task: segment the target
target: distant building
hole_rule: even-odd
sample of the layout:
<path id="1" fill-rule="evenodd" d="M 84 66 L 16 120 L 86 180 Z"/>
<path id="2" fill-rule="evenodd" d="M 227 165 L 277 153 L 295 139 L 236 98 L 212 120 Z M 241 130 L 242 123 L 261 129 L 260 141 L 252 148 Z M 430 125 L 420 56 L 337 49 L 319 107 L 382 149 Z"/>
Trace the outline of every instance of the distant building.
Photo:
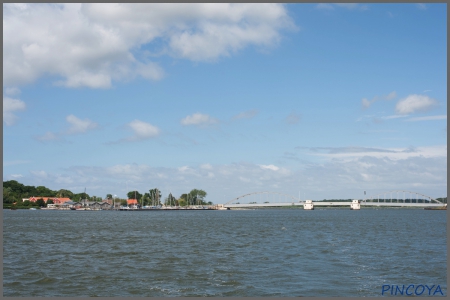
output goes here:
<path id="1" fill-rule="evenodd" d="M 39 199 L 43 199 L 46 204 L 49 199 L 53 201 L 54 204 L 62 204 L 68 201 L 71 201 L 71 199 L 69 198 L 48 197 L 33 197 L 35 196 L 28 198 L 24 198 L 21 200 L 26 201 L 35 202 Z"/>
<path id="2" fill-rule="evenodd" d="M 127 205 L 137 205 L 138 203 L 137 199 L 127 199 Z"/>
<path id="3" fill-rule="evenodd" d="M 109 210 L 113 208 L 112 204 L 110 204 L 106 202 L 88 201 L 84 201 L 86 202 L 73 202 L 73 204 L 69 207 L 72 207 L 76 209 L 98 210 Z"/>
<path id="4" fill-rule="evenodd" d="M 110 205 L 113 205 L 113 201 L 114 203 L 113 199 L 104 199 L 101 201 Z"/>

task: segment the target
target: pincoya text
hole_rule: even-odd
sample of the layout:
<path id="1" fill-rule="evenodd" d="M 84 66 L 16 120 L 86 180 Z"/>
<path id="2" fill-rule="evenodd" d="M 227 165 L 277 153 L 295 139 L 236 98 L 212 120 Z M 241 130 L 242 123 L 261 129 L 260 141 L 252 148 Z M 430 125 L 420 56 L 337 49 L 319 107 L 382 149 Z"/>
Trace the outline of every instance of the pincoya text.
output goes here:
<path id="1" fill-rule="evenodd" d="M 421 285 L 417 285 L 411 284 L 406 286 L 404 285 L 401 286 L 397 285 L 382 285 L 382 295 L 396 295 L 408 295 L 406 296 L 415 295 L 415 296 L 424 295 L 432 296 L 439 295 L 444 296 L 442 291 L 440 285 L 431 285 L 431 286 L 419 284 Z"/>

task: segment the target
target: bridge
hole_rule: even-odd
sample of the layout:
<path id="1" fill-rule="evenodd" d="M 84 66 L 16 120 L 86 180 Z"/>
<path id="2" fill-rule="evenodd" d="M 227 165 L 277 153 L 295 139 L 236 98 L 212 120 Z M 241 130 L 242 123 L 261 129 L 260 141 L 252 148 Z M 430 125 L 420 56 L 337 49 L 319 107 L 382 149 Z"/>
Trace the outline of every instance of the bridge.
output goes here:
<path id="1" fill-rule="evenodd" d="M 289 206 L 294 207 L 298 206 L 307 209 L 312 209 L 316 206 L 346 206 L 354 209 L 358 209 L 362 206 L 371 207 L 369 206 L 388 207 L 424 207 L 445 208 L 447 204 L 433 198 L 420 193 L 402 190 L 394 190 L 381 193 L 362 199 L 355 199 L 347 201 L 323 201 L 301 200 L 291 195 L 276 192 L 264 191 L 245 194 L 237 197 L 224 204 L 223 207 L 227 209 L 248 208 L 282 207 Z"/>

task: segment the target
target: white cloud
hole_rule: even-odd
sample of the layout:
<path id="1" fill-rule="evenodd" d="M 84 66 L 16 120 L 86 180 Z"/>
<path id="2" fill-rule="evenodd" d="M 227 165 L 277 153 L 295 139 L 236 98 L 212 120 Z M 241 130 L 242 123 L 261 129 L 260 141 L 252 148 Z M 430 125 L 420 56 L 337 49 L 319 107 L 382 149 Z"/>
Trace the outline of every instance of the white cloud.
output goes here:
<path id="1" fill-rule="evenodd" d="M 71 126 L 66 133 L 71 134 L 83 133 L 89 130 L 93 129 L 97 127 L 96 123 L 91 121 L 88 119 L 82 120 L 73 115 L 69 115 L 66 117 L 66 121 L 71 124 Z"/>
<path id="2" fill-rule="evenodd" d="M 317 9 L 328 10 L 333 10 L 334 8 L 332 4 L 324 3 L 320 3 L 319 4 L 318 3 L 316 7 Z"/>
<path id="3" fill-rule="evenodd" d="M 446 120 L 447 118 L 447 116 L 445 115 L 438 115 L 434 116 L 430 116 L 420 117 L 411 118 L 404 121 L 420 121 L 437 120 Z"/>
<path id="4" fill-rule="evenodd" d="M 57 174 L 56 175 L 54 178 L 55 183 L 58 183 L 59 186 L 63 185 L 72 184 L 75 182 L 73 178 L 69 176 L 65 175 Z"/>
<path id="5" fill-rule="evenodd" d="M 129 190 L 136 189 L 142 193 L 156 187 L 162 190 L 164 198 L 170 191 L 176 198 L 194 188 L 205 190 L 208 194 L 207 200 L 216 203 L 224 203 L 236 197 L 253 192 L 269 191 L 298 196 L 299 191 L 309 199 L 345 199 L 362 197 L 362 191 L 367 190 L 369 196 L 373 191 L 382 192 L 393 190 L 410 190 L 436 197 L 447 191 L 447 165 L 446 146 L 424 148 L 407 149 L 394 149 L 351 147 L 322 149 L 330 156 L 324 156 L 324 160 L 316 163 L 309 161 L 298 162 L 302 168 L 286 167 L 272 164 L 260 165 L 246 162 L 214 165 L 214 173 L 200 165 L 165 168 L 166 167 L 153 167 L 143 164 L 120 164 L 107 167 L 78 166 L 65 169 L 60 175 L 50 171 L 31 171 L 31 177 L 25 175 L 21 180 L 37 185 L 59 188 L 63 182 L 65 187 L 73 191 L 81 191 L 86 187 L 90 195 L 105 195 L 109 193 L 124 197 Z M 399 153 L 415 155 L 395 157 Z M 339 156 L 346 153 L 352 156 Z"/>
<path id="6" fill-rule="evenodd" d="M 200 168 L 207 170 L 211 170 L 213 169 L 212 165 L 208 164 L 204 164 L 200 165 Z"/>
<path id="7" fill-rule="evenodd" d="M 206 114 L 196 113 L 194 113 L 194 114 L 186 116 L 186 117 L 182 119 L 180 123 L 185 126 L 192 125 L 208 125 L 218 123 L 218 120 L 215 119 Z"/>
<path id="8" fill-rule="evenodd" d="M 145 122 L 138 120 L 134 120 L 127 125 L 134 131 L 135 135 L 136 136 L 132 137 L 133 140 L 138 139 L 143 139 L 155 137 L 159 135 L 161 130 L 157 127 Z"/>
<path id="9" fill-rule="evenodd" d="M 10 126 L 14 124 L 17 118 L 17 116 L 13 113 L 17 111 L 23 110 L 27 107 L 26 106 L 24 102 L 18 99 L 14 99 L 9 97 L 3 97 L 3 120 L 7 126 Z"/>
<path id="10" fill-rule="evenodd" d="M 3 46 L 4 86 L 12 87 L 31 83 L 45 75 L 55 76 L 55 84 L 72 87 L 110 88 L 114 81 L 124 81 L 139 77 L 151 80 L 161 79 L 164 75 L 164 71 L 157 63 L 148 60 L 151 54 L 142 49 L 156 41 L 163 41 L 159 54 L 197 61 L 211 61 L 221 57 L 228 56 L 248 46 L 271 47 L 279 43 L 282 29 L 296 29 L 282 4 L 208 4 L 204 3 L 190 4 L 168 4 L 86 3 L 80 4 L 66 3 L 64 4 L 4 4 L 3 9 L 3 28 L 4 42 Z"/>
<path id="11" fill-rule="evenodd" d="M 7 87 L 9 88 L 5 88 L 5 94 L 10 95 L 17 95 L 21 93 L 21 90 L 19 88 L 15 87 Z"/>
<path id="12" fill-rule="evenodd" d="M 343 7 L 349 9 L 354 9 L 359 6 L 357 3 L 335 3 L 336 7 L 337 6 Z"/>
<path id="13" fill-rule="evenodd" d="M 391 116 L 386 116 L 380 117 L 383 119 L 394 119 L 408 117 L 408 115 L 389 115 Z"/>
<path id="14" fill-rule="evenodd" d="M 425 95 L 420 95 L 414 94 L 400 100 L 397 104 L 395 109 L 397 113 L 402 115 L 417 112 L 422 112 L 427 111 L 434 107 L 438 105 L 438 101 L 429 97 Z"/>
<path id="15" fill-rule="evenodd" d="M 30 171 L 30 173 L 37 177 L 41 178 L 46 179 L 48 176 L 47 172 L 40 170 L 42 171 Z"/>
<path id="16" fill-rule="evenodd" d="M 422 10 L 426 10 L 427 8 L 426 4 L 422 3 L 417 3 L 416 6 L 417 7 Z"/>
<path id="17" fill-rule="evenodd" d="M 56 134 L 51 132 L 48 132 L 41 136 L 37 136 L 36 139 L 44 142 L 49 141 L 56 140 L 60 139 L 59 135 Z"/>
<path id="18" fill-rule="evenodd" d="M 379 96 L 375 96 L 372 100 L 368 100 L 367 98 L 363 98 L 362 101 L 362 105 L 363 109 L 367 109 L 368 108 L 375 102 L 381 100 L 391 100 L 397 97 L 397 95 L 395 91 L 393 91 L 388 94 L 389 95 L 384 95 L 380 97 Z"/>
<path id="19" fill-rule="evenodd" d="M 301 119 L 301 115 L 294 112 L 293 112 L 287 116 L 285 120 L 288 124 L 295 124 L 299 123 L 300 119 Z"/>
<path id="20" fill-rule="evenodd" d="M 179 167 L 178 169 L 180 172 L 184 172 L 190 169 L 189 168 L 188 166 L 181 166 L 183 167 Z"/>
<path id="21" fill-rule="evenodd" d="M 150 170 L 150 167 L 146 165 L 128 164 L 124 164 L 126 165 L 115 165 L 106 169 L 106 173 L 114 176 L 118 175 L 121 176 L 125 176 L 125 177 L 134 175 L 135 176 L 140 176 L 144 174 Z"/>
<path id="22" fill-rule="evenodd" d="M 369 9 L 368 5 L 364 4 L 352 3 L 336 3 L 335 5 L 339 6 L 344 7 L 350 10 L 354 10 L 365 11 Z"/>
<path id="23" fill-rule="evenodd" d="M 84 133 L 90 130 L 92 130 L 98 127 L 98 124 L 88 119 L 81 120 L 77 117 L 73 115 L 68 115 L 65 120 L 71 125 L 67 130 L 54 133 L 52 132 L 47 132 L 43 135 L 34 137 L 38 140 L 43 142 L 54 141 L 59 140 L 60 141 L 64 140 L 64 136 Z"/>
<path id="24" fill-rule="evenodd" d="M 331 4 L 327 3 L 318 3 L 316 7 L 317 9 L 326 10 L 332 10 L 335 8 L 333 7 L 338 7 L 345 8 L 349 10 L 359 10 L 363 11 L 368 9 L 368 6 L 366 5 L 361 4 L 357 3 L 335 3 Z"/>
<path id="25" fill-rule="evenodd" d="M 24 177 L 23 175 L 19 174 L 12 174 L 9 176 L 15 179 L 18 179 Z"/>
<path id="26" fill-rule="evenodd" d="M 326 147 L 296 148 L 300 150 L 305 149 L 309 150 L 308 154 L 314 156 L 322 157 L 328 159 L 339 159 L 352 160 L 363 157 L 385 158 L 392 160 L 402 160 L 417 157 L 431 158 L 438 157 L 447 157 L 447 145 L 442 146 L 433 146 L 409 148 L 378 148 L 356 147 Z"/>
<path id="27" fill-rule="evenodd" d="M 370 107 L 370 106 L 372 103 L 373 102 L 365 98 L 362 99 L 362 104 L 363 108 L 367 108 Z"/>
<path id="28" fill-rule="evenodd" d="M 397 95 L 395 91 L 393 91 L 386 96 L 385 97 L 386 100 L 391 100 L 397 97 Z"/>
<path id="29" fill-rule="evenodd" d="M 250 119 L 257 115 L 258 114 L 258 110 L 254 109 L 252 110 L 246 111 L 238 114 L 232 117 L 234 118 L 231 119 L 235 120 L 242 119 Z"/>
<path id="30" fill-rule="evenodd" d="M 362 191 L 367 190 L 369 195 L 375 192 L 383 192 L 391 190 L 409 190 L 427 194 L 433 197 L 440 196 L 447 191 L 447 145 L 430 147 L 396 148 L 342 147 L 303 148 L 307 153 L 295 153 L 301 159 L 283 166 L 282 162 L 262 164 L 244 162 L 225 164 L 217 164 L 181 165 L 177 167 L 161 167 L 142 164 L 120 164 L 108 166 L 76 166 L 57 171 L 45 169 L 24 174 L 21 179 L 25 184 L 40 185 L 57 188 L 64 188 L 80 192 L 86 187 L 90 195 L 105 195 L 109 193 L 124 197 L 129 190 L 136 189 L 142 193 L 156 187 L 163 191 L 163 198 L 170 192 L 177 197 L 195 188 L 204 190 L 208 193 L 207 200 L 216 203 L 224 203 L 236 197 L 253 192 L 268 191 L 283 193 L 298 197 L 298 192 L 302 192 L 302 199 L 306 198 L 318 200 L 337 198 L 349 199 L 363 197 Z M 318 162 L 313 159 L 320 156 Z"/>
<path id="31" fill-rule="evenodd" d="M 259 166 L 263 169 L 270 169 L 268 170 L 278 171 L 279 169 L 280 168 L 274 165 L 261 165 Z"/>

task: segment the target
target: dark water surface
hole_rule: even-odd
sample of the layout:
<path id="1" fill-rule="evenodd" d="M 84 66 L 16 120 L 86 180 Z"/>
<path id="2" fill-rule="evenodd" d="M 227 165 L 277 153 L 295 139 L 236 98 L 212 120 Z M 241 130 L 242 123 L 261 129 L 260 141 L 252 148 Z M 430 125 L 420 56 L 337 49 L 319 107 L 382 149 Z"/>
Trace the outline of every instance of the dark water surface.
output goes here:
<path id="1" fill-rule="evenodd" d="M 3 296 L 381 296 L 382 285 L 439 285 L 447 295 L 447 258 L 446 211 L 427 211 L 420 209 L 363 209 L 357 212 L 344 209 L 318 209 L 311 211 L 292 209 L 245 210 L 237 211 L 164 211 L 156 212 L 3 210 Z"/>

